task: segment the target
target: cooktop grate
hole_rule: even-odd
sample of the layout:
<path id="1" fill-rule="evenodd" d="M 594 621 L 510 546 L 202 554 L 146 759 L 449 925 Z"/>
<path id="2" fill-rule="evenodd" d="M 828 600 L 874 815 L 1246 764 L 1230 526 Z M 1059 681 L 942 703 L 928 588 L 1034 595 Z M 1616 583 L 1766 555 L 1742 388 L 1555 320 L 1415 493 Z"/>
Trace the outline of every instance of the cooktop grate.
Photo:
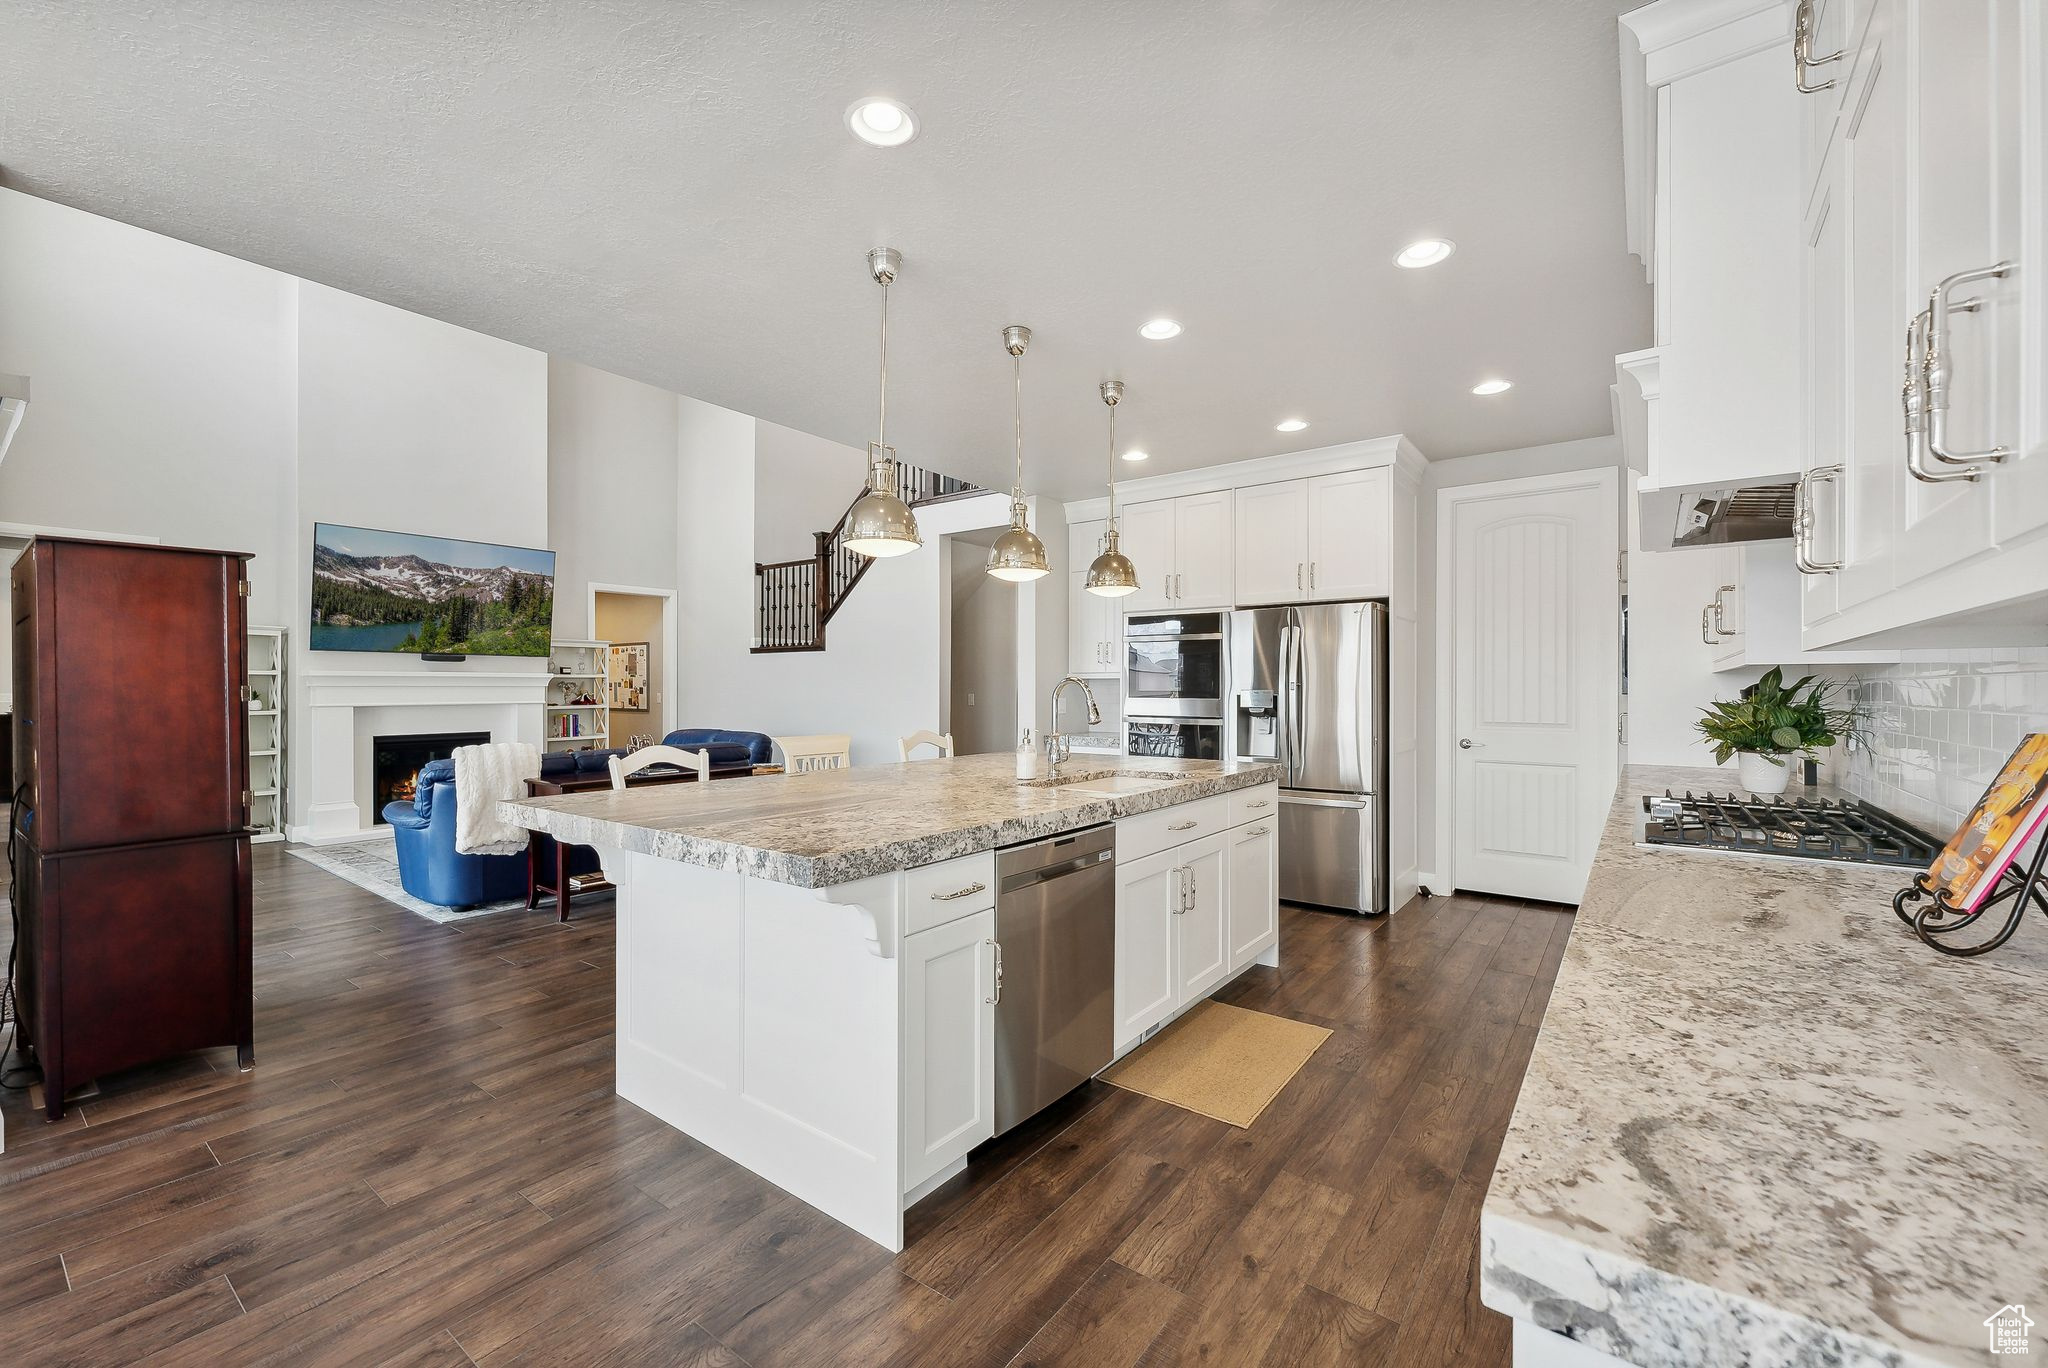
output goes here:
<path id="1" fill-rule="evenodd" d="M 1647 815 L 1643 837 L 1646 844 L 1908 867 L 1929 865 L 1941 847 L 1934 839 L 1882 810 L 1856 800 L 1786 799 L 1757 800 L 1712 794 L 1675 796 L 1668 790 L 1661 798 L 1645 794 L 1642 804 Z"/>

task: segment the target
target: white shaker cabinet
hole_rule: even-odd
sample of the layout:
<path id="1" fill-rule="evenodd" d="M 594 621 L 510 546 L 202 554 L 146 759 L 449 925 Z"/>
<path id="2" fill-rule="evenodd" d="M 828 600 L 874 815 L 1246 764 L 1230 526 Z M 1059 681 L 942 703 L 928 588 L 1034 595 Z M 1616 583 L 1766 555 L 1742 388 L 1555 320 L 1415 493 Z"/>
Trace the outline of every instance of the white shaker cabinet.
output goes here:
<path id="1" fill-rule="evenodd" d="M 1238 604 L 1259 605 L 1299 602 L 1307 596 L 1309 505 L 1308 480 L 1296 479 L 1241 488 L 1235 491 L 1235 578 Z"/>
<path id="2" fill-rule="evenodd" d="M 1810 516 L 1800 547 L 1809 583 L 1801 596 L 1805 644 L 2006 645 L 2038 640 L 2048 598 L 2048 311 L 2042 286 L 2044 124 L 2039 115 L 2048 86 L 2048 18 L 2025 0 L 1828 0 L 1818 18 L 1841 9 L 1839 40 L 1816 39 L 1815 52 L 1847 51 L 1813 74 L 1835 80 L 1835 89 L 1801 97 L 1825 107 L 1806 116 L 1809 129 L 1827 129 L 1808 146 L 1808 177 L 1814 187 L 1802 297 L 1808 343 L 1809 437 L 1802 494 Z M 2004 447 L 2002 462 L 1969 458 Z"/>
<path id="3" fill-rule="evenodd" d="M 1084 676 L 1116 675 L 1120 670 L 1120 625 L 1123 600 L 1091 593 L 1084 588 L 1088 566 L 1103 548 L 1106 521 L 1099 520 L 1069 525 L 1069 587 L 1068 594 L 1069 672 Z"/>
<path id="4" fill-rule="evenodd" d="M 1277 943 L 1277 786 L 1232 794 L 1227 828 L 1211 829 L 1208 821 L 1190 823 L 1185 841 L 1126 860 L 1122 849 L 1147 849 L 1160 832 L 1143 817 L 1120 821 L 1116 901 L 1116 964 L 1113 993 L 1116 1049 L 1121 1054 L 1151 1030 L 1207 995 L 1233 975 L 1263 956 L 1268 964 Z"/>
<path id="5" fill-rule="evenodd" d="M 1375 467 L 1237 489 L 1235 499 L 1235 601 L 1247 605 L 1386 597 L 1391 591 L 1392 469 Z"/>
<path id="6" fill-rule="evenodd" d="M 1227 931 L 1231 963 L 1244 964 L 1274 945 L 1277 935 L 1277 817 L 1252 821 L 1227 832 L 1230 844 L 1227 861 L 1229 882 Z"/>
<path id="7" fill-rule="evenodd" d="M 1116 1047 L 1121 1050 L 1172 1014 L 1177 1002 L 1173 942 L 1183 886 L 1178 849 L 1171 849 L 1127 862 L 1119 861 L 1116 878 L 1116 964 L 1113 991 Z"/>
<path id="8" fill-rule="evenodd" d="M 1226 920 L 1227 898 L 1230 887 L 1226 874 L 1227 831 L 1200 838 L 1178 849 L 1183 884 L 1175 934 L 1176 1004 L 1184 1006 L 1204 996 L 1226 979 L 1231 969 Z"/>
<path id="9" fill-rule="evenodd" d="M 1119 509 L 1120 549 L 1133 563 L 1139 588 L 1117 601 L 1124 612 L 1158 611 L 1172 606 L 1174 549 L 1176 544 L 1174 499 L 1129 504 Z"/>
<path id="10" fill-rule="evenodd" d="M 1850 647 L 1819 651 L 1804 648 L 1800 617 L 1800 576 L 1794 566 L 1791 547 L 1786 541 L 1765 541 L 1682 554 L 1714 557 L 1714 597 L 1702 608 L 1702 635 L 1711 653 L 1715 672 L 1771 665 L 1803 667 L 1895 663 L 1901 657 L 1896 650 Z"/>
<path id="11" fill-rule="evenodd" d="M 1314 477 L 1307 481 L 1308 535 L 1308 599 L 1329 601 L 1386 597 L 1392 592 L 1392 469 L 1383 466 Z"/>
<path id="12" fill-rule="evenodd" d="M 1119 515 L 1122 548 L 1135 567 L 1141 588 L 1123 600 L 1124 611 L 1135 612 L 1186 609 L 1227 609 L 1233 606 L 1233 578 L 1232 491 L 1222 490 L 1128 505 Z"/>
<path id="13" fill-rule="evenodd" d="M 912 1191 L 994 1134 L 995 913 L 985 910 L 903 938 L 902 945 L 904 1036 L 904 1191 Z"/>

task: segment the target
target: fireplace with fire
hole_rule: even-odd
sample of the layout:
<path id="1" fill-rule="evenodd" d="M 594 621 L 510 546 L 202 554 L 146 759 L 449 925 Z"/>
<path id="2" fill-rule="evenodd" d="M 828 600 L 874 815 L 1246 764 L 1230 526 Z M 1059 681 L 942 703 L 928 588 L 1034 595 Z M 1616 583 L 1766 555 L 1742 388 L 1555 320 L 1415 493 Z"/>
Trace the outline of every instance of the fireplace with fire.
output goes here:
<path id="1" fill-rule="evenodd" d="M 373 810 L 375 823 L 384 824 L 383 807 L 391 801 L 412 801 L 416 795 L 417 774 L 431 760 L 449 758 L 456 747 L 487 743 L 492 739 L 487 732 L 378 735 L 372 742 Z"/>

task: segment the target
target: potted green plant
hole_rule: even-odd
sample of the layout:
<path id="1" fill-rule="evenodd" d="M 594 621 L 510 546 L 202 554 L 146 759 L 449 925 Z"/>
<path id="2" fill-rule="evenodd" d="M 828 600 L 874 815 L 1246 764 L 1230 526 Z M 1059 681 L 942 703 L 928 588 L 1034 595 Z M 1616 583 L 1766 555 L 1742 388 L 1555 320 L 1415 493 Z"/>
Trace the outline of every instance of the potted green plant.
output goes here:
<path id="1" fill-rule="evenodd" d="M 1742 787 L 1755 794 L 1783 793 L 1792 774 L 1786 757 L 1811 754 L 1831 746 L 1856 727 L 1855 711 L 1833 705 L 1840 684 L 1809 675 L 1786 687 L 1780 667 L 1773 667 L 1732 701 L 1717 701 L 1704 710 L 1695 725 L 1712 748 L 1717 765 L 1735 755 Z"/>

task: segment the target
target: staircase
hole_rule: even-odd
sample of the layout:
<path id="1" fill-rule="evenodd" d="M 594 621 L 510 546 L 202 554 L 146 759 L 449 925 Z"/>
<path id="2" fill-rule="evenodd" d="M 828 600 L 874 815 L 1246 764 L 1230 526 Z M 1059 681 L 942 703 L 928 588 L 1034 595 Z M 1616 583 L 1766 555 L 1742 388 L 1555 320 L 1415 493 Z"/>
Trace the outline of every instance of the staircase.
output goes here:
<path id="1" fill-rule="evenodd" d="M 844 544 L 847 521 L 858 493 L 831 530 L 815 532 L 816 550 L 810 558 L 770 563 L 756 563 L 756 625 L 754 654 L 825 650 L 827 625 L 866 572 L 873 559 L 847 549 Z M 896 495 L 911 507 L 979 494 L 985 491 L 960 479 L 898 462 Z"/>

